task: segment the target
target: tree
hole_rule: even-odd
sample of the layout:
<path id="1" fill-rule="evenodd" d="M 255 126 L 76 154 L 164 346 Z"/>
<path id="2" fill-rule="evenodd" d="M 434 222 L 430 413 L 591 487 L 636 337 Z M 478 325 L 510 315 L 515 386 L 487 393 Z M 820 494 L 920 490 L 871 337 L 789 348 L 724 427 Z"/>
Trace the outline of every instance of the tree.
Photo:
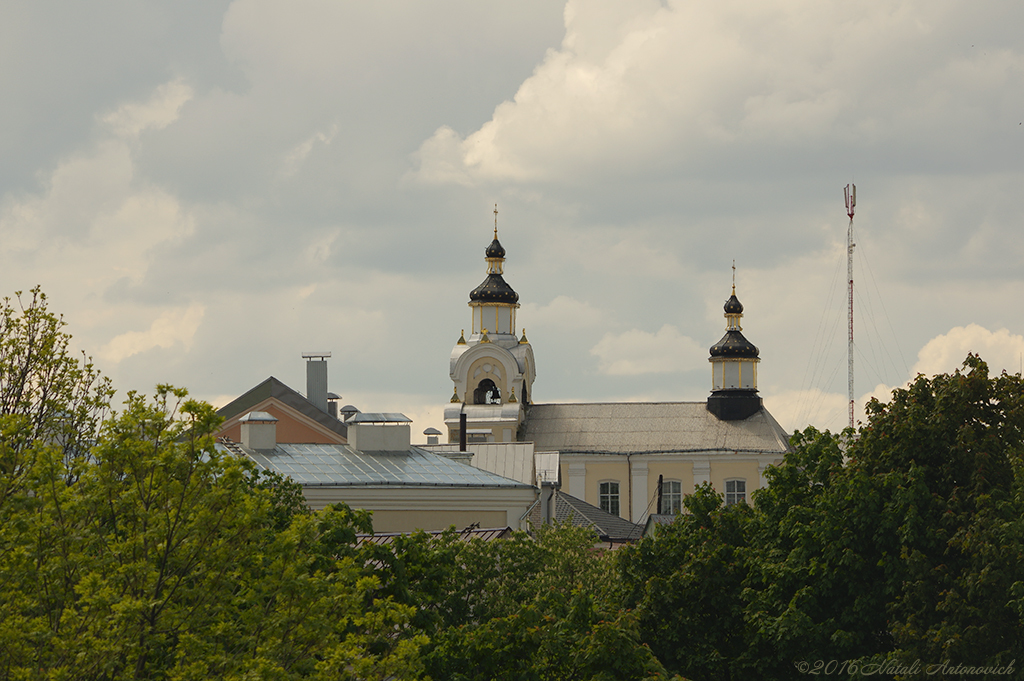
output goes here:
<path id="1" fill-rule="evenodd" d="M 48 311 L 46 295 L 37 287 L 30 291 L 31 297 L 26 304 L 18 291 L 15 301 L 5 297 L 0 305 L 0 431 L 3 435 L 0 462 L 5 487 L 0 488 L 0 507 L 9 495 L 16 494 L 31 463 L 26 457 L 34 443 L 42 442 L 59 447 L 67 462 L 87 450 L 94 440 L 114 392 L 108 379 L 101 376 L 87 356 L 76 357 L 71 348 L 71 336 L 64 331 L 64 319 Z"/>
<path id="2" fill-rule="evenodd" d="M 762 679 L 791 679 L 799 662 L 846 661 L 871 674 L 920 663 L 999 668 L 1024 658 L 1024 445 L 1024 381 L 1018 376 L 989 377 L 986 364 L 972 354 L 954 374 L 918 378 L 907 388 L 894 391 L 889 403 L 870 402 L 866 426 L 839 436 L 809 428 L 795 435 L 784 463 L 765 472 L 770 486 L 754 494 L 755 507 L 740 511 L 704 503 L 702 492 L 694 496 L 698 505 L 661 536 L 622 553 L 628 604 L 636 604 L 643 636 L 670 669 L 701 679 L 741 678 L 754 673 Z"/>
<path id="3" fill-rule="evenodd" d="M 419 607 L 414 620 L 432 640 L 424 650 L 425 669 L 431 678 L 472 680 L 513 679 L 616 679 L 667 678 L 663 668 L 649 648 L 642 644 L 635 615 L 620 608 L 612 557 L 594 549 L 596 537 L 589 530 L 569 526 L 540 528 L 535 538 L 519 531 L 510 538 L 488 542 L 464 539 L 453 530 L 435 538 L 423 533 L 398 539 L 389 547 L 376 547 L 373 557 L 380 566 L 382 593 Z"/>

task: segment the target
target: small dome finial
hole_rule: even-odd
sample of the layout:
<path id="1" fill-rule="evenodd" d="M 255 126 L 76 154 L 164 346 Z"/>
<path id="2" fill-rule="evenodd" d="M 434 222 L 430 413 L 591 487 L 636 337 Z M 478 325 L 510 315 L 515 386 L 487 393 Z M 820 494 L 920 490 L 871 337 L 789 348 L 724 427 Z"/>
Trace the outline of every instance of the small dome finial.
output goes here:
<path id="1" fill-rule="evenodd" d="M 735 295 L 736 267 L 735 264 L 735 259 L 733 259 L 732 264 L 732 295 Z"/>
<path id="2" fill-rule="evenodd" d="M 461 400 L 458 395 L 457 391 L 457 387 L 456 387 L 454 388 L 453 389 L 453 395 L 450 400 L 450 403 L 457 403 L 461 402 Z"/>
<path id="3" fill-rule="evenodd" d="M 494 237 L 496 240 L 498 236 L 497 231 L 497 219 L 498 213 L 497 204 L 495 204 L 494 213 L 495 218 L 494 219 Z"/>

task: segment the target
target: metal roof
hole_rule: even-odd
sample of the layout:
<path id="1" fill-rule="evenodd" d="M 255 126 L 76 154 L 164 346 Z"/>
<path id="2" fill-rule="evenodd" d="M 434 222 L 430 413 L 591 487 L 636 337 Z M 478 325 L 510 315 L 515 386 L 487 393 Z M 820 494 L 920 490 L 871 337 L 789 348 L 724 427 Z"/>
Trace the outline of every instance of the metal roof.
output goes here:
<path id="1" fill-rule="evenodd" d="M 411 419 L 400 413 L 358 412 L 346 422 L 348 423 L 412 423 Z"/>
<path id="2" fill-rule="evenodd" d="M 534 442 L 535 449 L 567 453 L 622 454 L 717 451 L 760 452 L 781 455 L 788 451 L 788 434 L 764 408 L 748 418 L 735 421 L 721 421 L 707 410 L 705 401 L 697 402 L 533 404 L 528 409 L 521 440 Z"/>
<path id="3" fill-rule="evenodd" d="M 279 444 L 272 450 L 257 451 L 242 447 L 236 443 L 219 441 L 218 446 L 226 450 L 246 455 L 263 468 L 280 473 L 305 486 L 412 486 L 520 488 L 531 486 L 463 464 L 415 447 L 403 451 L 389 452 L 361 452 L 344 445 L 316 444 Z"/>

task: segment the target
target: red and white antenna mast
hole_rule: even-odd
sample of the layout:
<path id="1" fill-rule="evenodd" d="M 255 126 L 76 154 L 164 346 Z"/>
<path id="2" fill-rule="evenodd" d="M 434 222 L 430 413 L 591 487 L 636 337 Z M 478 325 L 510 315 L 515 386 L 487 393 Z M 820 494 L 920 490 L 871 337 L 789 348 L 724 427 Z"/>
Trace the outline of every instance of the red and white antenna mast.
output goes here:
<path id="1" fill-rule="evenodd" d="M 849 220 L 847 249 L 848 255 L 848 294 L 849 298 L 848 317 L 849 330 L 848 341 L 848 386 L 849 408 L 849 427 L 854 429 L 854 409 L 855 405 L 854 388 L 854 293 L 853 270 L 853 255 L 855 244 L 853 240 L 853 229 L 856 200 L 856 186 L 851 183 L 844 188 L 845 203 Z"/>

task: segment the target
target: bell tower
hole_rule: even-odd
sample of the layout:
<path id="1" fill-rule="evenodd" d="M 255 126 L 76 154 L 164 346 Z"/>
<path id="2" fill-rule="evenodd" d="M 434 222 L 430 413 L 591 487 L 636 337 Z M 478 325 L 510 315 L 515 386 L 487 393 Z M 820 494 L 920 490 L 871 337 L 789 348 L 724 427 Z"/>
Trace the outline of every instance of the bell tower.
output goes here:
<path id="1" fill-rule="evenodd" d="M 498 210 L 495 205 L 494 238 L 484 252 L 487 276 L 484 281 L 469 293 L 471 324 L 468 338 L 463 330 L 450 355 L 450 377 L 454 385 L 449 407 L 444 410 L 449 442 L 459 442 L 460 415 L 465 414 L 467 418 L 467 440 L 479 442 L 514 442 L 532 395 L 535 366 L 532 348 L 524 332 L 518 338 L 516 328 L 516 314 L 519 296 L 503 278 L 506 251 L 498 240 L 497 221 Z"/>

